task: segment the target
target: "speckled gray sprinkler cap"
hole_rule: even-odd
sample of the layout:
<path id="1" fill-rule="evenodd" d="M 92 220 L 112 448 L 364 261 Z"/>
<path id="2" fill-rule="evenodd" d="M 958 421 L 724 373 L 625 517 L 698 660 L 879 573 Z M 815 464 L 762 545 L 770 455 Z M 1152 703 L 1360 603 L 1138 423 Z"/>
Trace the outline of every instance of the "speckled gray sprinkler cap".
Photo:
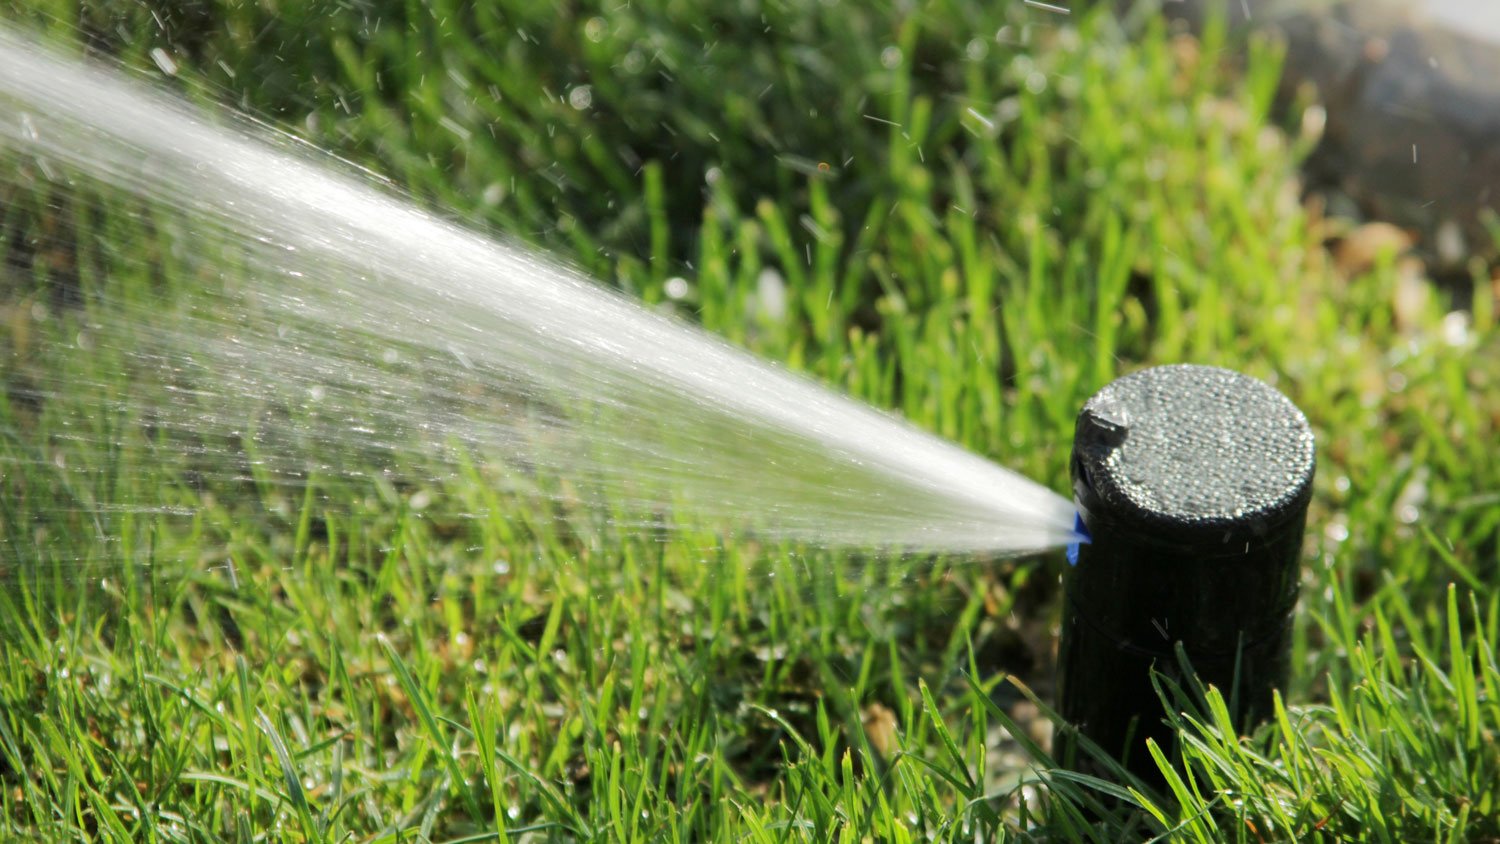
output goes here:
<path id="1" fill-rule="evenodd" d="M 1169 541 L 1203 542 L 1217 536 L 1226 544 L 1264 534 L 1302 512 L 1310 495 L 1314 468 L 1314 438 L 1305 416 L 1286 397 L 1265 383 L 1237 372 L 1200 365 L 1170 365 L 1140 371 L 1113 381 L 1088 401 L 1080 413 L 1075 436 L 1075 491 L 1092 530 L 1094 521 L 1131 524 Z"/>

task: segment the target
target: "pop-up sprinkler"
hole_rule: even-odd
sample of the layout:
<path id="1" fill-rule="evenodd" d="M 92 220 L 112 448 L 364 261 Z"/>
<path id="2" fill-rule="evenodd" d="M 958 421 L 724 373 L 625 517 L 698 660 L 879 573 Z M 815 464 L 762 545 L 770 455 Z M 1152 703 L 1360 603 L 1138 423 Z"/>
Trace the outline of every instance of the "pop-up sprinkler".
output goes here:
<path id="1" fill-rule="evenodd" d="M 1171 734 L 1162 723 L 1163 706 L 1151 679 L 1152 669 L 1181 682 L 1179 643 L 1199 681 L 1222 691 L 1238 729 L 1270 715 L 1273 690 L 1284 684 L 1288 668 L 1291 614 L 1298 596 L 1299 558 L 1315 463 L 1313 436 L 1304 415 L 1276 389 L 1245 375 L 1213 367 L 1178 365 L 1144 370 L 1113 381 L 1088 401 L 1077 419 L 1072 465 L 1074 493 L 1090 543 L 1078 546 L 1067 571 L 1059 661 L 1060 712 L 1070 724 L 1150 781 L 1161 778 L 1144 745 L 1149 736 L 1171 753 Z M 1084 753 L 1076 751 L 1073 764 L 1090 769 Z"/>

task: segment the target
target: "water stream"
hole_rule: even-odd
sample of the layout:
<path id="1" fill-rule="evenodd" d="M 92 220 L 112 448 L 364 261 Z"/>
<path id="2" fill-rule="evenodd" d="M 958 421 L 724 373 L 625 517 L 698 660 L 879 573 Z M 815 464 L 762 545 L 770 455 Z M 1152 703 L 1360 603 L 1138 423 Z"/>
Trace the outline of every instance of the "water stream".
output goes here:
<path id="1" fill-rule="evenodd" d="M 139 201 L 157 238 L 151 248 L 105 240 L 105 247 L 195 280 L 192 289 L 159 296 L 100 294 L 92 300 L 75 341 L 80 353 L 119 363 L 129 377 L 54 371 L 37 389 L 43 395 L 89 393 L 103 418 L 129 419 L 175 449 L 199 449 L 193 472 L 272 484 L 304 484 L 315 478 L 360 478 L 399 463 L 453 476 L 476 471 L 488 483 L 598 508 L 621 519 L 670 507 L 731 528 L 830 546 L 1014 554 L 1073 542 L 1074 507 L 1047 487 L 626 299 L 535 252 L 476 233 L 418 209 L 366 174 L 225 113 L 205 113 L 116 70 L 65 57 L 0 29 L 0 165 L 71 190 L 107 190 Z M 55 459 L 60 471 L 88 472 L 119 431 L 107 425 L 82 425 L 60 441 L 69 459 L 0 452 L 0 460 Z"/>

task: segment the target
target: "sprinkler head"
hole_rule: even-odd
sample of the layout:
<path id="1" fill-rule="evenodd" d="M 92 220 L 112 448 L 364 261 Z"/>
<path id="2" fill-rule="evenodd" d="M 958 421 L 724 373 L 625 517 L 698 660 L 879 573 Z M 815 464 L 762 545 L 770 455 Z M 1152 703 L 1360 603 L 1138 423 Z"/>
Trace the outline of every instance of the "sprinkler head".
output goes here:
<path id="1" fill-rule="evenodd" d="M 1238 729 L 1269 715 L 1273 690 L 1285 683 L 1291 616 L 1297 598 L 1299 558 L 1315 463 L 1313 437 L 1305 416 L 1277 390 L 1248 376 L 1211 366 L 1177 365 L 1144 370 L 1115 380 L 1090 399 L 1078 416 L 1072 462 L 1073 487 L 1083 529 L 1092 541 L 1076 547 L 1076 564 L 1067 569 L 1059 671 L 1060 713 L 1072 725 L 1149 781 L 1161 778 L 1143 743 L 1150 736 L 1170 753 L 1171 733 L 1162 725 L 1163 707 L 1151 680 L 1151 670 L 1183 682 L 1179 647 L 1201 683 L 1216 686 L 1225 696 Z M 1098 773 L 1078 752 L 1073 764 Z"/>

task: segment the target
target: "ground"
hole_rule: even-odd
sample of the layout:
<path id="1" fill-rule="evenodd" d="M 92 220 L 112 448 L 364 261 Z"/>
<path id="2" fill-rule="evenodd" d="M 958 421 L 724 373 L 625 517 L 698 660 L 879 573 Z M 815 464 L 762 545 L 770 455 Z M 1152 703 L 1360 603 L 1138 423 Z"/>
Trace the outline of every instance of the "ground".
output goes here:
<path id="1" fill-rule="evenodd" d="M 213 480 L 232 453 L 174 449 L 136 415 L 101 413 L 101 398 L 147 388 L 77 338 L 93 314 L 188 285 L 157 210 L 93 185 L 59 179 L 26 155 L 0 152 L 0 326 L 0 829 L 16 840 L 913 840 L 917 839 L 1480 840 L 1500 838 L 1500 674 L 1494 658 L 1500 618 L 1500 345 L 1491 268 L 1476 262 L 1461 289 L 1433 285 L 1397 242 L 1325 213 L 1300 187 L 1298 167 L 1317 142 L 1295 104 L 1274 108 L 1281 52 L 1274 42 L 1176 34 L 1146 15 L 1127 29 L 1102 12 L 951 0 L 919 4 L 589 3 L 131 4 L 39 2 L 0 4 L 7 17 L 200 101 L 242 108 L 388 178 L 416 201 L 475 227 L 539 244 L 632 295 L 1061 489 L 1076 408 L 1113 376 L 1151 364 L 1186 361 L 1229 366 L 1272 382 L 1306 411 L 1320 443 L 1290 681 L 1275 721 L 1241 736 L 1216 694 L 1171 701 L 1182 757 L 1163 790 L 1072 775 L 1048 758 L 1050 674 L 1061 553 L 1021 559 L 907 558 L 757 542 L 725 524 L 688 534 L 621 529 L 596 515 L 495 498 L 481 476 L 285 490 Z M 785 313 L 773 320 L 756 306 L 756 280 L 770 268 L 787 286 Z"/>

